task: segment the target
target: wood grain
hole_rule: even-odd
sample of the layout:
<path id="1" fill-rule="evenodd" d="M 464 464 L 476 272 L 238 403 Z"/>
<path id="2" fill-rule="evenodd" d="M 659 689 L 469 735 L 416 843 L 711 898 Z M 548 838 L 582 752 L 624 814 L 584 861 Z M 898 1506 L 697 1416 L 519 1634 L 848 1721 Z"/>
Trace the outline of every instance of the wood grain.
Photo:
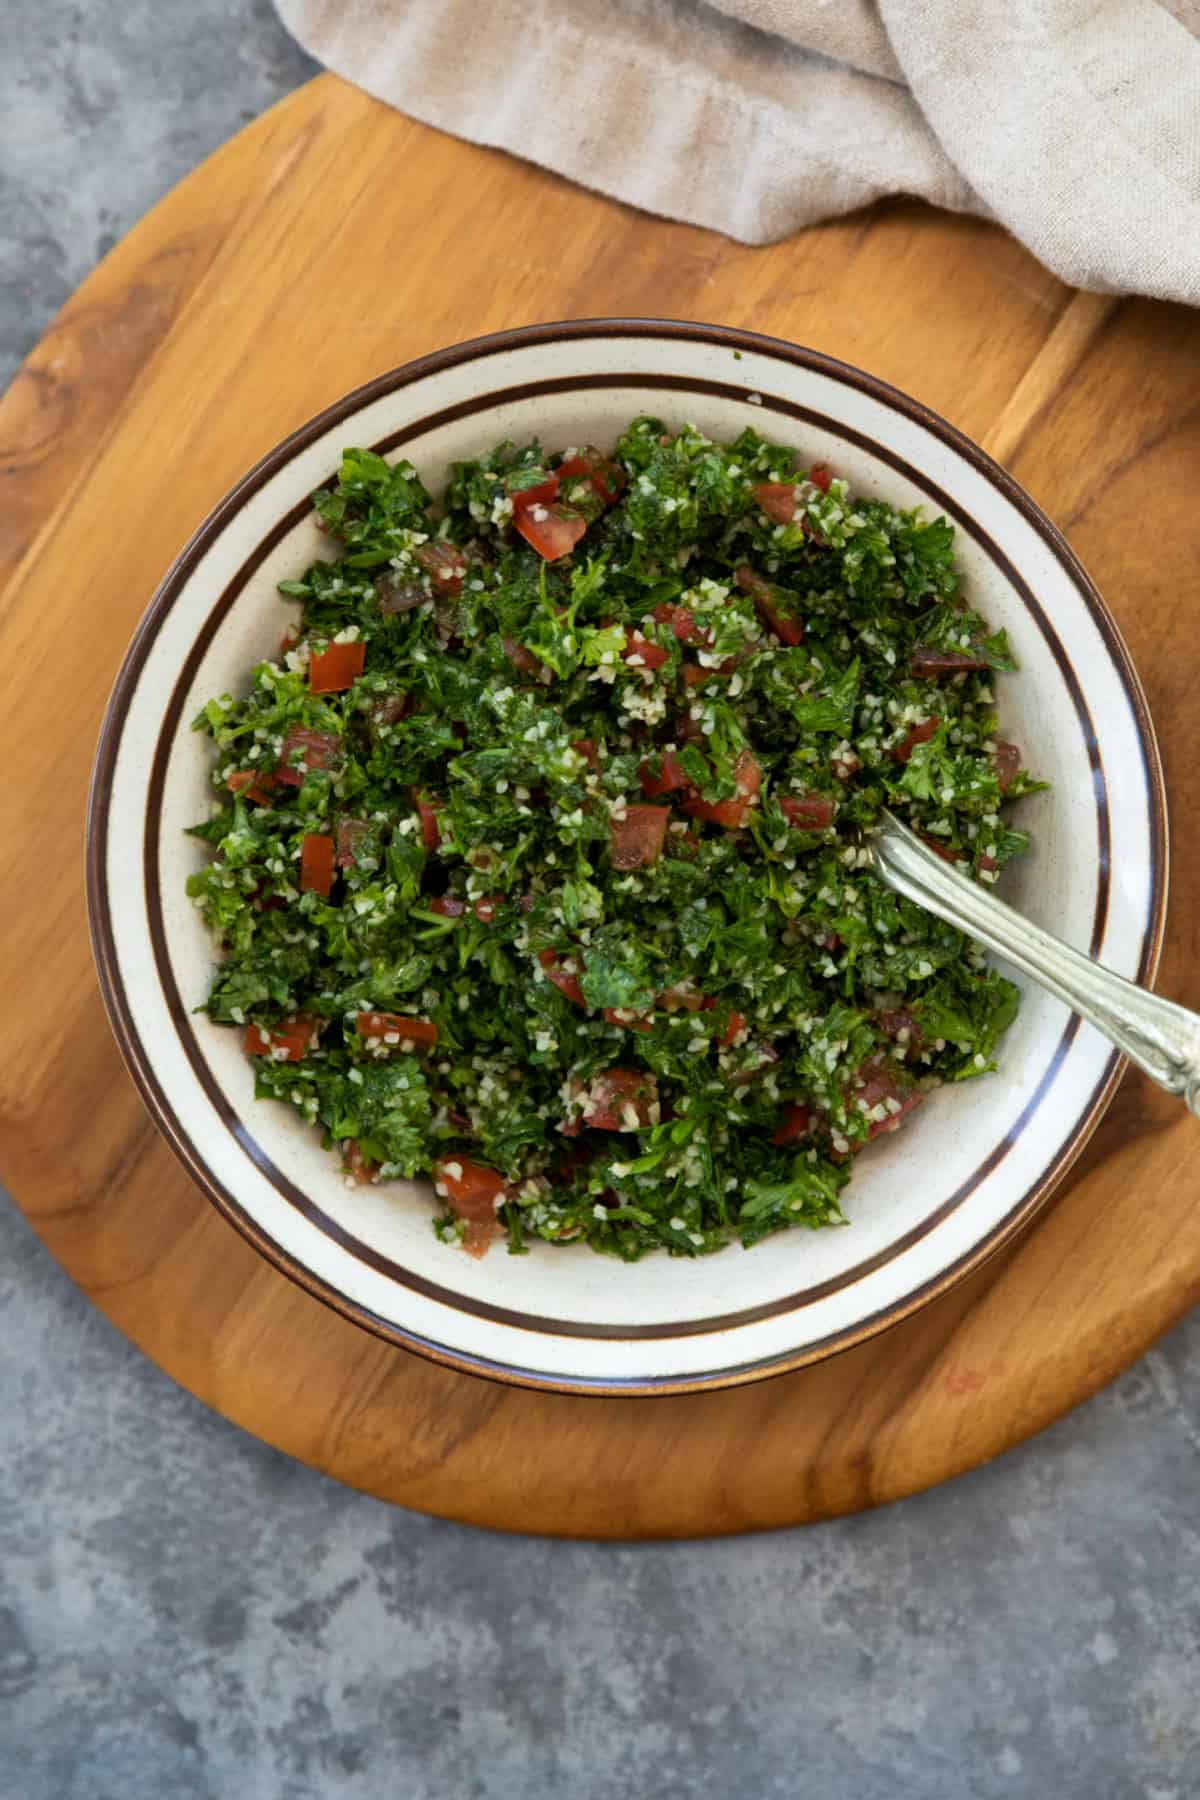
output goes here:
<path id="1" fill-rule="evenodd" d="M 629 211 L 503 156 L 440 137 L 325 75 L 258 120 L 171 195 L 108 258 L 59 317 L 0 406 L 5 506 L 0 532 L 7 879 L 0 894 L 0 939 L 11 995 L 0 1019 L 0 1168 L 37 1233 L 97 1306 L 177 1380 L 247 1429 L 345 1481 L 411 1507 L 507 1529 L 622 1537 L 728 1532 L 815 1519 L 892 1499 L 971 1467 L 1041 1427 L 1109 1380 L 1200 1296 L 1196 1133 L 1177 1104 L 1131 1078 L 1065 1188 L 1019 1244 L 935 1305 L 873 1342 L 816 1368 L 727 1393 L 645 1401 L 541 1396 L 450 1373 L 368 1337 L 266 1268 L 188 1183 L 144 1115 L 106 1029 L 88 954 L 79 857 L 88 768 L 108 687 L 133 626 L 174 552 L 231 482 L 285 433 L 353 385 L 418 353 L 472 334 L 537 319 L 636 312 L 732 323 L 810 343 L 884 375 L 999 452 L 1072 539 L 1117 612 L 1146 683 L 1162 741 L 1177 830 L 1163 990 L 1200 1003 L 1200 857 L 1190 825 L 1200 800 L 1193 697 L 1200 555 L 1192 498 L 1200 451 L 1200 317 L 1178 308 L 1073 295 L 991 226 L 896 203 L 758 251 Z"/>

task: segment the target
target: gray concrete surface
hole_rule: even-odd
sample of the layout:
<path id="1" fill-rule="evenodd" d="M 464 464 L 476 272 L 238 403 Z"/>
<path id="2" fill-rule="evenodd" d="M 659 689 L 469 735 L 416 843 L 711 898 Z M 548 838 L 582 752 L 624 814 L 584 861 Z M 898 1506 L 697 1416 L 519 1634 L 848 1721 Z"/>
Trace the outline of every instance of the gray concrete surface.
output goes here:
<path id="1" fill-rule="evenodd" d="M 884 1512 L 797 1532 L 711 1544 L 617 1547 L 500 1539 L 392 1510 L 323 1479 L 246 1437 L 179 1391 L 87 1306 L 0 1193 L 0 1800 L 611 1800 L 993 1800 L 1191 1800 L 1200 1793 L 1200 1319 L 1195 1316 L 1116 1386 L 1036 1442 L 949 1486 Z M 102 251 L 201 157 L 311 70 L 261 0 L 5 1 L 0 25 L 0 384 Z"/>

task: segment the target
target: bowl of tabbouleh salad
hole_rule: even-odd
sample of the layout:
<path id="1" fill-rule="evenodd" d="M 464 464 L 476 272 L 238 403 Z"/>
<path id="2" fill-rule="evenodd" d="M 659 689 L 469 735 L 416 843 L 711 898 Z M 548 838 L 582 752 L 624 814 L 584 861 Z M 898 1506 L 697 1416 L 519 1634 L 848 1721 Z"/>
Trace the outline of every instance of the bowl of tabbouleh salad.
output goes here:
<path id="1" fill-rule="evenodd" d="M 1109 1047 L 957 932 L 886 889 L 871 867 L 868 834 L 886 806 L 957 867 L 1134 980 L 1151 975 L 1161 934 L 1165 843 L 1161 777 L 1143 696 L 1111 618 L 1069 549 L 1025 494 L 977 448 L 916 402 L 819 353 L 717 327 L 602 320 L 513 331 L 421 359 L 352 394 L 281 445 L 213 513 L 163 582 L 121 671 L 96 759 L 89 836 L 89 899 L 101 984 L 122 1049 L 156 1120 L 212 1201 L 280 1268 L 372 1329 L 457 1366 L 545 1387 L 650 1392 L 716 1385 L 796 1366 L 880 1330 L 978 1264 L 1041 1205 L 1100 1117 L 1119 1071 Z"/>

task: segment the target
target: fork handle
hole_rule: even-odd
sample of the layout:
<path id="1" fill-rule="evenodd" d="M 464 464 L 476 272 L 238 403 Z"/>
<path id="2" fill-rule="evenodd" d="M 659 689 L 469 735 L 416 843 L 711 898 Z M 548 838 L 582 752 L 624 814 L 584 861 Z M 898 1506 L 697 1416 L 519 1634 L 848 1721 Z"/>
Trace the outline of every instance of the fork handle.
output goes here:
<path id="1" fill-rule="evenodd" d="M 890 887 L 994 950 L 1060 999 L 1103 1034 L 1166 1091 L 1183 1097 L 1192 1113 L 1200 1118 L 1200 1015 L 1167 1000 L 1109 970 L 1030 921 L 939 858 L 894 816 L 888 815 L 869 837 L 875 871 Z"/>

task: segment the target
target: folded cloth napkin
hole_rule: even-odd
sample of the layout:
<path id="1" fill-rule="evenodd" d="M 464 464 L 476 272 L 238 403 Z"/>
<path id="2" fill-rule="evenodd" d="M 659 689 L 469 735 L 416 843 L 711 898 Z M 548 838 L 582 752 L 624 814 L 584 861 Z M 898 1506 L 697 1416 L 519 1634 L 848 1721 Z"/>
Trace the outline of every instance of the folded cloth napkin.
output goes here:
<path id="1" fill-rule="evenodd" d="M 534 160 L 612 197 L 752 243 L 765 243 L 888 194 L 903 193 L 1001 221 L 1065 282 L 1098 291 L 1144 293 L 1200 305 L 1200 0 L 716 0 L 275 0 L 284 22 L 310 53 L 365 90 L 439 129 Z"/>

